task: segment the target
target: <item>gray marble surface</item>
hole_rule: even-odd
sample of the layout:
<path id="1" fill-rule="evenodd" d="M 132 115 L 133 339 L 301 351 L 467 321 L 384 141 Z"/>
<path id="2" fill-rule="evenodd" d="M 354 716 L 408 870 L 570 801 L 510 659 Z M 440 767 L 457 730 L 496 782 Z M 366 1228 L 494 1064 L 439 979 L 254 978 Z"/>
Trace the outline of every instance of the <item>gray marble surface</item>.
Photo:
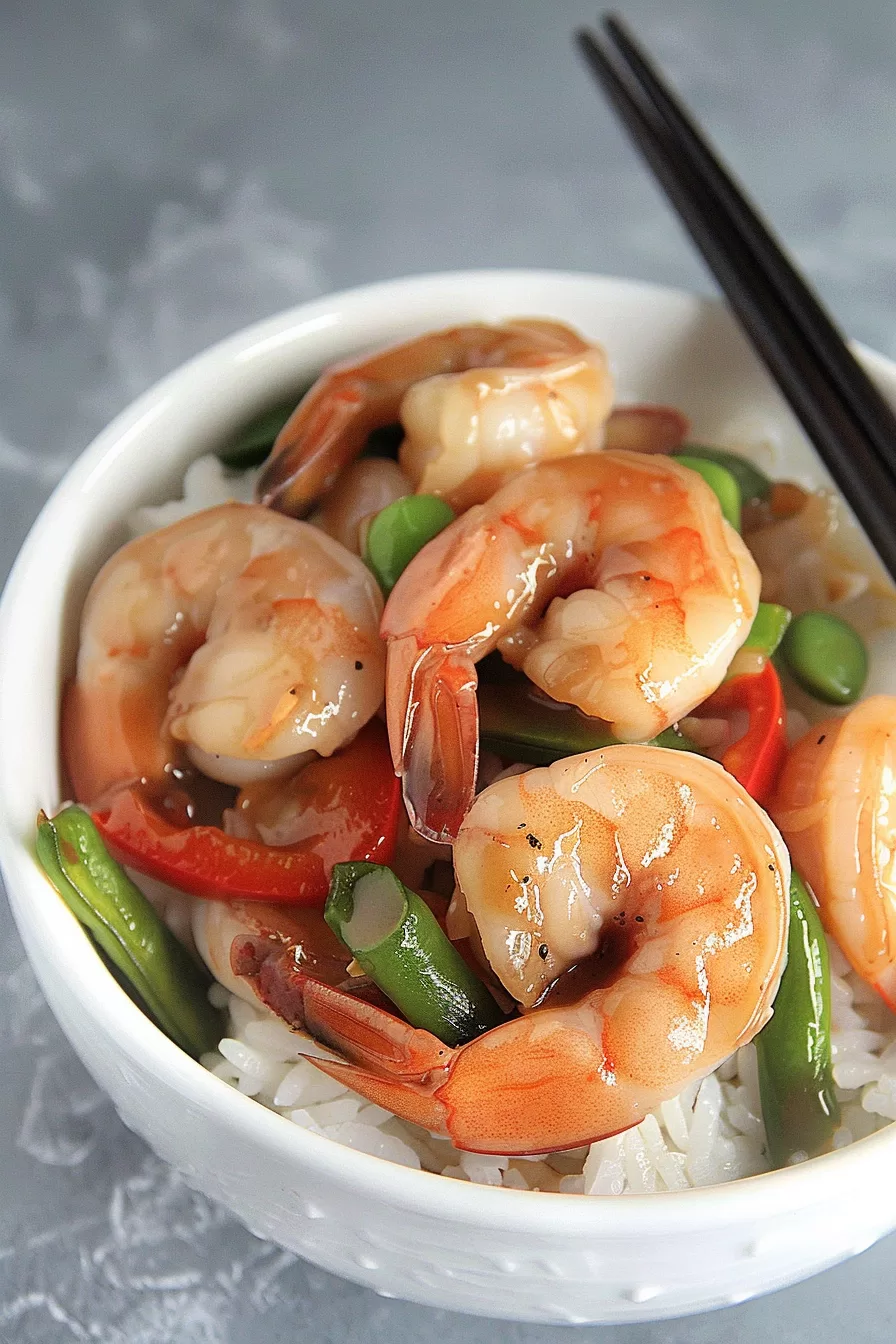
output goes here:
<path id="1" fill-rule="evenodd" d="M 252 319 L 330 288 L 413 271 L 485 265 L 589 268 L 708 290 L 707 276 L 573 57 L 567 33 L 591 8 L 571 0 L 380 0 L 379 4 L 302 0 L 8 0 L 0 6 L 0 565 L 4 574 L 51 486 L 98 428 L 145 386 L 195 350 Z M 560 1341 L 560 1329 L 490 1324 L 382 1300 L 258 1242 L 222 1212 L 187 1190 L 123 1126 L 77 1062 L 41 999 L 4 905 L 0 915 L 0 1332 L 2 1340 L 225 1344 L 292 1341 Z M 896 13 L 890 1 L 746 0 L 633 0 L 624 7 L 775 221 L 849 332 L 896 355 Z M 696 1320 L 583 1332 L 608 1344 L 725 1344 L 768 1336 L 782 1344 L 879 1343 L 896 1335 L 896 1241 L 892 1238 L 848 1265 L 767 1299 Z"/>

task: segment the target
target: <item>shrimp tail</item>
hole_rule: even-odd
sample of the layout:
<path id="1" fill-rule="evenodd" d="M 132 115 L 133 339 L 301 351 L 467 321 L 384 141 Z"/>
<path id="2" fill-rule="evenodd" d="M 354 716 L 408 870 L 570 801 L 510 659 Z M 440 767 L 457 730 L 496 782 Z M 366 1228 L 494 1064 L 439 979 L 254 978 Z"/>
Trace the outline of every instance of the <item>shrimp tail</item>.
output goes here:
<path id="1" fill-rule="evenodd" d="M 390 641 L 387 666 L 388 714 L 393 761 L 403 783 L 404 799 L 412 825 L 423 836 L 437 843 L 452 843 L 474 798 L 478 760 L 478 731 L 477 676 L 472 658 L 463 650 L 435 644 L 421 650 L 413 635 Z"/>
<path id="2" fill-rule="evenodd" d="M 516 1154 L 576 1146 L 584 1133 L 587 1142 L 640 1121 L 643 1113 L 617 1115 L 602 1074 L 603 1052 L 587 1034 L 530 1017 L 513 1021 L 458 1049 L 450 1049 L 435 1037 L 370 1004 L 358 1001 L 330 986 L 310 984 L 306 995 L 306 1030 L 342 1057 L 337 1061 L 314 1058 L 311 1062 L 324 1073 L 405 1120 L 449 1137 L 456 1147 L 468 1151 Z"/>
<path id="3" fill-rule="evenodd" d="M 298 517 L 307 513 L 315 501 L 330 489 L 343 469 L 359 455 L 371 430 L 394 417 L 400 398 L 392 387 L 378 388 L 367 379 L 343 375 L 336 387 L 324 382 L 302 400 L 279 434 L 258 486 L 258 499 L 261 504 Z"/>
<path id="4" fill-rule="evenodd" d="M 434 1086 L 381 1076 L 353 1065 L 310 1057 L 309 1062 L 322 1072 L 374 1104 L 382 1107 L 401 1119 L 435 1133 L 447 1135 L 447 1108 L 433 1094 Z"/>
<path id="5" fill-rule="evenodd" d="M 434 1095 L 455 1052 L 428 1032 L 415 1028 L 377 1004 L 303 976 L 301 1025 L 315 1040 L 340 1054 L 340 1061 L 311 1058 L 313 1064 L 334 1079 L 405 1120 L 435 1132 L 447 1132 L 447 1109 Z M 274 996 L 282 1004 L 282 994 Z"/>

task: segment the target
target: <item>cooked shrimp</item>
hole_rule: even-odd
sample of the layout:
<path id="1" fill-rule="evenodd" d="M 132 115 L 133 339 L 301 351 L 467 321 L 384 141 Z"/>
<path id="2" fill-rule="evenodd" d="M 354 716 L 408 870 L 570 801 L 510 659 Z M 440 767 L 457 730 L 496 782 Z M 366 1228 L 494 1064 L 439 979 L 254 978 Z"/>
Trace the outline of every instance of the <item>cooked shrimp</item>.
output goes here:
<path id="1" fill-rule="evenodd" d="M 366 526 L 372 516 L 399 498 L 413 493 L 413 486 L 396 463 L 387 458 L 371 457 L 358 460 L 347 467 L 323 501 L 319 512 L 310 520 L 355 554 L 362 554 Z"/>
<path id="2" fill-rule="evenodd" d="M 495 648 L 551 697 L 608 722 L 618 738 L 646 741 L 686 714 L 716 689 L 751 625 L 758 601 L 760 575 L 742 540 L 723 518 L 716 497 L 699 475 L 665 457 L 603 452 L 538 466 L 512 480 L 485 505 L 471 509 L 422 549 L 404 572 L 387 602 L 381 629 L 388 642 L 387 713 L 394 760 L 404 779 L 405 800 L 415 827 L 433 840 L 453 840 L 474 795 L 478 738 L 475 662 Z"/>
<path id="3" fill-rule="evenodd" d="M 607 421 L 604 437 L 604 448 L 613 451 L 623 450 L 650 453 L 670 453 L 681 447 L 685 442 L 690 428 L 688 419 L 674 407 L 657 404 L 632 404 L 618 406 L 612 411 Z"/>
<path id="4" fill-rule="evenodd" d="M 111 557 L 93 583 L 83 610 L 76 674 L 64 704 L 63 733 L 66 764 L 78 799 L 93 802 L 113 786 L 138 780 L 163 781 L 185 749 L 196 768 L 215 778 L 239 785 L 266 772 L 294 770 L 309 749 L 327 757 L 352 738 L 382 704 L 385 655 L 376 629 L 383 603 L 375 582 L 361 561 L 318 529 L 254 505 L 229 504 L 202 512 L 130 542 Z"/>
<path id="5" fill-rule="evenodd" d="M 858 704 L 844 717 L 833 717 L 816 724 L 789 752 L 772 811 L 789 847 L 795 867 L 812 888 L 824 924 L 859 975 L 896 1011 L 896 697 L 879 695 Z"/>
<path id="6" fill-rule="evenodd" d="M 593 347 L 579 348 L 537 368 L 480 368 L 432 377 L 410 386 L 401 404 L 400 419 L 406 433 L 398 460 L 418 491 L 443 497 L 457 512 L 486 500 L 506 479 L 534 463 L 600 449 L 613 393 L 603 350 Z"/>
<path id="7" fill-rule="evenodd" d="M 298 516 L 333 485 L 341 471 L 359 454 L 372 430 L 398 419 L 404 397 L 414 385 L 439 376 L 474 371 L 474 376 L 446 404 L 443 428 L 460 445 L 464 433 L 478 433 L 470 415 L 485 413 L 491 432 L 479 445 L 465 450 L 462 480 L 482 464 L 488 473 L 508 458 L 494 436 L 509 433 L 517 445 L 511 465 L 520 466 L 537 459 L 541 451 L 583 451 L 584 437 L 595 438 L 611 406 L 612 388 L 603 352 L 562 323 L 522 318 L 499 326 L 476 324 L 429 333 L 376 354 L 327 369 L 282 429 L 258 485 L 260 502 Z M 439 398 L 423 392 L 410 419 L 420 434 L 439 418 L 434 409 Z M 403 465 L 407 471 L 418 459 L 441 454 L 438 442 L 410 449 Z M 452 415 L 466 416 L 467 431 L 452 424 Z M 448 464 L 439 469 L 454 481 L 457 471 Z M 477 374 L 483 382 L 482 403 L 478 402 Z M 527 385 L 524 370 L 539 371 Z M 515 423 L 520 416 L 527 428 Z"/>
<path id="8" fill-rule="evenodd" d="M 524 1013 L 456 1050 L 377 1007 L 290 973 L 287 964 L 263 988 L 266 1001 L 342 1056 L 345 1062 L 315 1061 L 324 1071 L 402 1118 L 449 1136 L 460 1149 L 517 1155 L 576 1147 L 631 1127 L 690 1082 L 706 1075 L 754 1036 L 768 1019 L 787 955 L 789 859 L 780 835 L 764 812 L 723 768 L 698 756 L 642 746 L 615 746 L 497 782 L 478 796 L 454 846 L 456 874 L 492 969 Z"/>
<path id="9" fill-rule="evenodd" d="M 197 900 L 193 902 L 192 931 L 197 950 L 215 979 L 228 990 L 249 1002 L 258 1003 L 259 999 L 248 980 L 233 971 L 231 956 L 234 940 L 253 940 L 264 952 L 288 947 L 294 967 L 327 984 L 339 985 L 346 980 L 350 954 L 327 926 L 319 910 L 257 902 L 232 902 Z"/>

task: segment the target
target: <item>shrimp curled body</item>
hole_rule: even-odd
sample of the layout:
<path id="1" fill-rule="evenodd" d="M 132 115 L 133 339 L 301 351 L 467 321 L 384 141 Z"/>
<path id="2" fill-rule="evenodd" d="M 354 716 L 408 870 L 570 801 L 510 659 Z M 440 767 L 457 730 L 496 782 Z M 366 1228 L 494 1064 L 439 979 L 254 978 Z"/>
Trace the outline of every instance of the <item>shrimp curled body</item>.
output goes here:
<path id="1" fill-rule="evenodd" d="M 66 695 L 62 727 L 66 762 L 78 799 L 93 802 L 115 786 L 141 780 L 162 781 L 184 748 L 200 771 L 238 786 L 266 773 L 292 771 L 309 749 L 327 757 L 355 736 L 383 702 L 384 656 L 377 629 L 382 603 L 375 581 L 357 557 L 316 528 L 257 506 L 233 503 L 207 510 L 128 543 L 111 557 L 93 583 L 83 611 L 76 676 Z"/>
<path id="2" fill-rule="evenodd" d="M 394 761 L 404 779 L 405 799 L 415 827 L 433 840 L 453 840 L 474 795 L 478 735 L 475 662 L 496 649 L 549 696 L 608 722 L 617 738 L 646 741 L 689 712 L 717 688 L 756 615 L 761 576 L 740 537 L 722 517 L 717 498 L 698 474 L 665 457 L 606 451 L 540 465 L 511 480 L 485 504 L 471 509 L 420 551 L 401 576 L 387 603 L 381 631 L 387 640 L 387 711 Z"/>
<path id="3" fill-rule="evenodd" d="M 506 479 L 536 463 L 601 449 L 613 391 L 602 349 L 586 345 L 571 333 L 568 341 L 557 340 L 557 351 L 546 348 L 544 362 L 532 367 L 471 369 L 465 372 L 437 375 L 412 385 L 403 398 L 399 414 L 406 434 L 400 452 L 400 464 L 419 492 L 442 496 L 458 512 L 487 499 Z M 556 323 L 530 327 L 535 339 L 566 331 Z"/>
<path id="4" fill-rule="evenodd" d="M 309 980 L 298 993 L 286 959 L 264 988 L 270 1006 L 303 1003 L 292 1021 L 341 1054 L 343 1062 L 316 1061 L 318 1067 L 403 1118 L 449 1136 L 460 1149 L 515 1155 L 575 1147 L 626 1129 L 746 1044 L 767 1021 L 784 966 L 788 925 L 789 857 L 776 828 L 741 786 L 714 761 L 652 747 L 619 745 L 498 781 L 480 794 L 460 831 L 454 854 L 457 879 L 493 971 L 524 1010 L 522 1015 L 454 1050 L 381 1009 Z"/>
<path id="5" fill-rule="evenodd" d="M 408 437 L 401 452 L 401 467 L 420 491 L 444 495 L 457 508 L 486 497 L 506 472 L 521 469 L 536 461 L 600 447 L 613 396 L 605 353 L 563 323 L 534 319 L 518 319 L 499 325 L 473 324 L 427 333 L 400 345 L 325 370 L 282 429 L 257 487 L 261 503 L 295 515 L 304 514 L 364 448 L 370 431 L 401 419 Z"/>
<path id="6" fill-rule="evenodd" d="M 844 717 L 820 721 L 792 748 L 780 779 L 772 811 L 790 850 L 796 868 L 813 889 L 823 922 L 858 974 L 896 1010 L 896 696 L 877 695 L 857 705 Z"/>

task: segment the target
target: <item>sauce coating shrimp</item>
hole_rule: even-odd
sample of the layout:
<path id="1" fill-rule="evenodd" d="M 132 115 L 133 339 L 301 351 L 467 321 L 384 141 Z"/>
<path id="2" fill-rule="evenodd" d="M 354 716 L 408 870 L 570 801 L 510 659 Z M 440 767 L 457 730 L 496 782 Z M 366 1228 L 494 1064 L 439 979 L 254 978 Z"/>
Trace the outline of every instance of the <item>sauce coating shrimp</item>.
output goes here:
<path id="1" fill-rule="evenodd" d="M 362 555 L 366 526 L 374 515 L 398 499 L 413 493 L 413 487 L 396 463 L 387 458 L 367 457 L 352 463 L 342 474 L 322 502 L 320 509 L 311 521 L 355 554 Z"/>
<path id="2" fill-rule="evenodd" d="M 63 741 L 66 764 L 78 799 L 94 803 L 112 787 L 141 780 L 163 781 L 185 750 L 196 767 L 213 778 L 240 785 L 268 772 L 292 772 L 310 749 L 326 757 L 352 739 L 383 703 L 384 653 L 377 629 L 382 602 L 376 583 L 362 562 L 318 529 L 254 505 L 229 504 L 201 512 L 126 544 L 105 564 L 90 589 L 83 611 L 76 673 L 63 704 Z"/>
<path id="3" fill-rule="evenodd" d="M 402 458 L 402 467 L 422 491 L 451 493 L 482 469 L 484 476 L 474 490 L 484 497 L 497 472 L 519 468 L 543 456 L 600 447 L 600 428 L 611 408 L 612 388 L 604 352 L 559 322 L 522 318 L 496 326 L 473 324 L 432 332 L 381 352 L 327 369 L 300 403 L 278 437 L 258 485 L 259 501 L 293 515 L 305 514 L 363 448 L 372 430 L 405 417 L 412 441 Z M 464 380 L 453 382 L 450 376 L 469 374 Z"/>
<path id="4" fill-rule="evenodd" d="M 447 1136 L 461 1149 L 518 1155 L 576 1147 L 636 1125 L 661 1102 L 713 1070 L 767 1022 L 786 959 L 790 865 L 786 849 L 772 822 L 739 784 L 714 761 L 653 747 L 619 745 L 496 782 L 480 794 L 460 830 L 454 853 L 457 879 L 493 971 L 524 1013 L 455 1050 L 377 1007 L 290 972 L 287 961 L 273 962 L 261 996 L 290 1021 L 342 1055 L 344 1062 L 314 1061 L 320 1069 L 401 1117 Z"/>
<path id="5" fill-rule="evenodd" d="M 716 496 L 698 474 L 662 456 L 603 452 L 536 466 L 504 486 L 486 505 L 470 509 L 423 548 L 405 570 L 388 600 L 381 628 L 387 642 L 387 712 L 393 759 L 402 776 L 408 813 L 419 832 L 438 841 L 453 839 L 474 797 L 478 741 L 475 662 L 496 649 L 549 696 L 608 722 L 616 736 L 628 740 L 648 740 L 688 713 L 718 687 L 733 656 L 748 633 L 758 604 L 760 575 L 741 538 L 722 517 Z"/>
<path id="6" fill-rule="evenodd" d="M 814 725 L 791 749 L 780 779 L 772 811 L 791 852 L 795 866 L 814 893 L 825 928 L 833 936 L 857 973 L 896 1011 L 896 697 L 879 695 L 860 703 L 843 718 L 832 717 Z"/>
<path id="7" fill-rule="evenodd" d="M 403 398 L 399 415 L 406 434 L 399 453 L 401 467 L 414 483 L 417 491 L 443 497 L 457 513 L 487 499 L 508 477 L 535 463 L 600 449 L 613 392 L 602 349 L 584 346 L 537 368 L 475 368 L 462 373 L 437 375 L 412 385 Z"/>
<path id="8" fill-rule="evenodd" d="M 231 950 L 235 939 L 251 939 L 268 955 L 280 949 L 289 949 L 292 962 L 296 969 L 327 984 L 338 985 L 346 982 L 351 955 L 331 931 L 318 910 L 257 902 L 229 902 L 197 900 L 192 907 L 191 930 L 197 950 L 215 979 L 229 991 L 251 1003 L 261 1002 L 247 979 L 234 973 L 231 963 Z"/>

